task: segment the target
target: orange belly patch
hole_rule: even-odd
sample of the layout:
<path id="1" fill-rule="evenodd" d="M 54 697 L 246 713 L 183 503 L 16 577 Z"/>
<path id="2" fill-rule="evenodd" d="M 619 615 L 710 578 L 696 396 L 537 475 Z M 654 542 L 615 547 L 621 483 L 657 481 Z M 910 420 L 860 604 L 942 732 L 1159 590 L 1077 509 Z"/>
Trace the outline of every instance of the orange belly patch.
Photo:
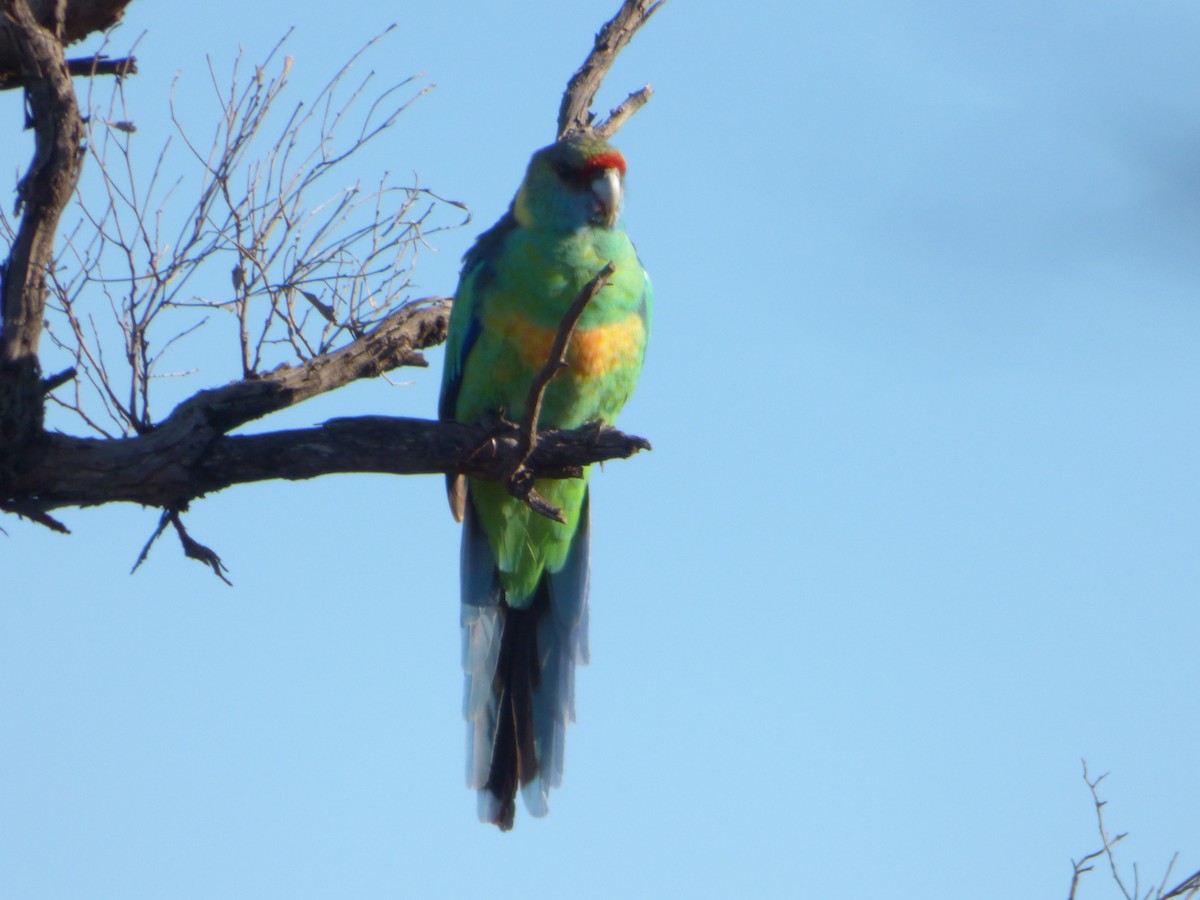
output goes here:
<path id="1" fill-rule="evenodd" d="M 591 378 L 604 376 L 614 369 L 635 362 L 644 341 L 645 331 L 641 317 L 635 313 L 618 322 L 586 329 L 575 329 L 566 356 L 571 371 L 576 377 Z M 518 348 L 522 361 L 532 369 L 537 369 L 545 364 L 550 354 L 557 329 L 539 326 L 522 319 L 512 318 L 503 323 L 503 330 Z"/>
<path id="2" fill-rule="evenodd" d="M 595 377 L 604 375 L 616 368 L 634 363 L 644 342 L 644 323 L 639 315 L 633 314 L 617 323 L 574 332 L 568 352 L 568 362 L 572 370 L 582 377 Z"/>

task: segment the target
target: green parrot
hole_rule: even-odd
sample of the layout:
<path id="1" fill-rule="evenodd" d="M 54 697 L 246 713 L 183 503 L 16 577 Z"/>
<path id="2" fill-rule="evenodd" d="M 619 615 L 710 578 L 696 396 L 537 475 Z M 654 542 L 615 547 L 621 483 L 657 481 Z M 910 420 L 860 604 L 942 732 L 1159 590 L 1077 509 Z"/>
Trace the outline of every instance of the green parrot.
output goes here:
<path id="1" fill-rule="evenodd" d="M 573 428 L 597 421 L 612 423 L 633 390 L 643 362 L 652 302 L 651 286 L 635 250 L 619 222 L 626 162 L 616 149 L 594 136 L 573 136 L 536 152 L 509 210 L 466 254 L 450 320 L 439 413 L 443 420 L 471 422 L 499 413 L 520 421 L 532 378 L 545 364 L 562 317 L 583 288 L 610 260 L 616 267 L 610 279 L 584 310 L 568 346 L 567 368 L 551 381 L 544 395 L 539 426 Z M 532 816 L 547 814 L 549 789 L 561 785 L 566 724 L 574 719 L 574 665 L 588 662 L 589 531 L 588 470 L 582 479 L 536 481 L 536 490 L 564 513 L 565 525 L 538 515 L 498 483 L 448 476 L 451 510 L 463 526 L 461 554 L 461 616 L 465 681 L 464 714 L 468 724 L 467 784 L 478 791 L 479 818 L 506 831 L 512 827 L 518 786 Z"/>

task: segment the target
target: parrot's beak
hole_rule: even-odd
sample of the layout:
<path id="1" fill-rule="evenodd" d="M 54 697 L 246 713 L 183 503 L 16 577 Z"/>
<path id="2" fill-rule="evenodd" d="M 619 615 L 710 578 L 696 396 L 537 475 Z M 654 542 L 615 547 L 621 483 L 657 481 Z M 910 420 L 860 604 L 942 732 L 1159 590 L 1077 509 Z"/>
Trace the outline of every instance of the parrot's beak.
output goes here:
<path id="1" fill-rule="evenodd" d="M 615 168 L 608 168 L 592 182 L 591 188 L 597 200 L 596 210 L 598 223 L 610 228 L 615 226 L 619 215 L 622 199 L 622 191 L 621 176 L 619 170 Z"/>

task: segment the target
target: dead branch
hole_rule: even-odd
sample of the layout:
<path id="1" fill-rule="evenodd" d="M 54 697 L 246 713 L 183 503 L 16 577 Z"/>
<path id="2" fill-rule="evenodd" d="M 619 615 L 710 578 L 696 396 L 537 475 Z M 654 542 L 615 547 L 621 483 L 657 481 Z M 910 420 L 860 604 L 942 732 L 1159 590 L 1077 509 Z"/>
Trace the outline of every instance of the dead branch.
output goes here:
<path id="1" fill-rule="evenodd" d="M 118 22 L 130 0 L 38 0 L 26 0 L 33 20 L 45 28 L 63 45 L 74 43 L 95 32 L 110 28 Z M 16 44 L 19 40 L 7 23 L 0 21 L 0 90 L 17 87 L 21 85 L 21 65 Z M 111 70 L 106 65 L 93 68 L 91 60 L 73 60 L 68 64 L 72 75 L 112 74 L 130 74 Z M 75 65 L 87 62 L 85 67 Z"/>
<path id="2" fill-rule="evenodd" d="M 91 77 L 106 75 L 120 78 L 130 75 L 137 74 L 137 61 L 135 57 L 131 56 L 119 58 L 112 58 L 98 55 L 91 57 L 73 58 L 67 60 L 68 71 L 72 76 Z"/>
<path id="3" fill-rule="evenodd" d="M 43 404 L 38 355 L 47 292 L 45 274 L 51 265 L 56 230 L 61 213 L 72 196 L 80 170 L 84 129 L 60 44 L 54 32 L 38 23 L 26 0 L 2 0 L 7 31 L 18 62 L 35 133 L 35 156 L 18 189 L 18 208 L 22 213 L 0 281 L 0 432 L 0 471 L 16 463 L 10 458 L 42 430 Z"/>
<path id="4" fill-rule="evenodd" d="M 595 133 L 600 137 L 606 140 L 610 139 L 625 122 L 630 117 L 648 102 L 653 92 L 651 87 L 648 83 L 642 88 L 633 92 L 617 107 L 610 111 L 608 118 L 594 129 Z"/>
<path id="5" fill-rule="evenodd" d="M 1104 849 L 1102 848 L 1083 857 L 1077 862 L 1073 861 L 1073 875 L 1069 893 L 1068 900 L 1076 900 L 1079 880 L 1082 875 L 1094 869 L 1093 865 L 1087 864 L 1104 854 Z"/>
<path id="6" fill-rule="evenodd" d="M 1198 871 L 1166 893 L 1160 893 L 1158 900 L 1173 900 L 1173 898 L 1191 898 L 1200 894 L 1200 871 Z"/>
<path id="7" fill-rule="evenodd" d="M 1140 893 L 1140 881 L 1137 864 L 1133 865 L 1134 881 L 1132 889 L 1127 886 L 1120 873 L 1114 849 L 1127 833 L 1111 836 L 1105 822 L 1103 809 L 1108 803 L 1099 795 L 1099 785 L 1107 777 L 1107 773 L 1094 778 L 1090 776 L 1086 760 L 1082 760 L 1082 777 L 1092 796 L 1098 829 L 1102 844 L 1100 849 L 1089 854 L 1074 864 L 1074 871 L 1068 900 L 1076 900 L 1080 876 L 1094 868 L 1086 863 L 1103 856 L 1107 859 L 1113 880 L 1126 900 L 1175 900 L 1179 898 L 1194 898 L 1200 894 L 1200 871 L 1196 872 L 1168 891 L 1166 887 L 1178 855 L 1174 856 L 1168 865 L 1157 889 L 1149 887 L 1143 899 Z"/>
<path id="8" fill-rule="evenodd" d="M 561 139 L 569 133 L 592 131 L 606 139 L 610 138 L 633 113 L 647 102 L 653 89 L 648 85 L 630 95 L 606 120 L 593 129 L 592 124 L 594 117 L 590 109 L 601 84 L 619 53 L 666 0 L 624 0 L 618 12 L 596 35 L 594 45 L 584 62 L 570 80 L 561 102 L 557 123 L 557 138 Z"/>
<path id="9" fill-rule="evenodd" d="M 1110 836 L 1105 825 L 1103 814 L 1103 807 L 1107 804 L 1099 796 L 1098 787 L 1102 780 L 1107 777 L 1107 773 L 1099 776 L 1093 780 L 1089 776 L 1086 760 L 1082 760 L 1083 777 L 1092 795 L 1103 852 L 1110 865 L 1112 876 L 1127 900 L 1137 900 L 1136 893 L 1131 895 L 1120 877 L 1113 849 L 1117 843 L 1126 837 L 1128 833 L 1122 833 L 1114 837 Z"/>
<path id="10" fill-rule="evenodd" d="M 217 554 L 209 548 L 193 539 L 187 531 L 182 521 L 180 509 L 164 509 L 157 526 L 140 553 L 131 570 L 131 574 L 135 573 L 148 557 L 149 551 L 164 531 L 167 524 L 171 524 L 175 529 L 186 557 L 198 561 L 211 568 L 214 574 L 227 585 L 232 586 L 232 582 L 226 576 L 227 569 Z"/>
<path id="11" fill-rule="evenodd" d="M 218 433 L 224 434 L 248 422 L 363 378 L 375 377 L 402 366 L 427 366 L 421 351 L 444 342 L 451 301 L 442 297 L 406 304 L 391 314 L 370 332 L 347 346 L 302 364 L 281 366 L 269 373 L 200 392 L 178 406 L 154 431 L 184 432 L 198 422 Z"/>
<path id="12" fill-rule="evenodd" d="M 469 424 L 401 418 L 365 416 L 331 420 L 318 427 L 250 435 L 220 435 L 200 425 L 182 432 L 163 431 L 126 439 L 81 438 L 48 433 L 39 445 L 37 457 L 18 485 L 24 497 L 0 500 L 0 508 L 49 525 L 47 511 L 64 507 L 126 502 L 161 508 L 182 508 L 191 500 L 240 484 L 276 479 L 303 480 L 330 474 L 367 473 L 411 475 L 459 472 L 472 478 L 504 481 L 518 455 L 519 425 L 509 422 Z M 605 426 L 569 431 L 544 430 L 524 465 L 535 478 L 579 478 L 586 465 L 628 457 L 651 446 L 648 441 Z"/>
<path id="13" fill-rule="evenodd" d="M 135 57 L 110 58 L 103 56 L 73 58 L 66 60 L 67 72 L 73 77 L 113 76 L 118 78 L 137 74 L 137 61 Z M 0 90 L 14 89 L 21 86 L 20 71 L 0 69 Z"/>

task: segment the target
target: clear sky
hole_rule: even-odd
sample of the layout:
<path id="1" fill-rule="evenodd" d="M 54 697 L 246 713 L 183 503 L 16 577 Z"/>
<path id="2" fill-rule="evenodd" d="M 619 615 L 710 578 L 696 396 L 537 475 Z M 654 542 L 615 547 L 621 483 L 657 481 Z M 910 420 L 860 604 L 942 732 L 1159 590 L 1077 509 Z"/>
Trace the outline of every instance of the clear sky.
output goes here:
<path id="1" fill-rule="evenodd" d="M 344 477 L 237 488 L 196 503 L 186 522 L 230 567 L 231 589 L 165 539 L 135 576 L 128 573 L 158 516 L 140 507 L 63 511 L 69 538 L 10 518 L 0 543 L 0 889 L 4 897 L 1065 897 L 1072 863 L 1099 843 L 1079 758 L 1101 773 L 1124 859 L 1154 881 L 1177 849 L 1179 876 L 1200 867 L 1197 830 L 1200 656 L 1200 79 L 1200 9 L 1188 2 L 812 3 L 672 0 L 624 54 L 600 98 L 604 110 L 647 80 L 658 93 L 617 137 L 629 163 L 625 221 L 656 284 L 657 305 L 646 373 L 620 424 L 653 440 L 654 452 L 608 466 L 593 481 L 592 665 L 582 671 L 563 784 L 543 821 L 520 812 L 511 835 L 478 824 L 464 777 L 457 592 L 458 537 L 437 478 Z M 438 236 L 417 267 L 415 295 L 451 293 L 461 252 L 506 208 L 531 151 L 551 140 L 560 92 L 616 1 L 509 3 L 173 3 L 135 0 L 111 46 L 119 54 L 144 31 L 128 93 L 137 151 L 148 165 L 169 131 L 167 92 L 199 129 L 214 112 L 206 54 L 224 74 L 240 47 L 259 59 L 292 23 L 292 100 L 308 98 L 353 50 L 394 20 L 400 26 L 367 62 L 388 82 L 422 71 L 438 87 L 344 177 L 370 181 L 387 169 L 471 205 L 472 224 Z M 431 367 L 324 397 L 256 427 L 292 427 L 360 413 L 433 416 L 442 360 L 435 350 Z M 18 94 L 0 95 L 4 191 L 28 162 Z M 192 391 L 233 377 L 232 348 L 218 342 L 179 365 L 199 372 L 164 390 Z M 1114 897 L 1105 872 L 1094 872 L 1081 896 Z M 207 289 L 227 290 L 227 267 Z"/>

